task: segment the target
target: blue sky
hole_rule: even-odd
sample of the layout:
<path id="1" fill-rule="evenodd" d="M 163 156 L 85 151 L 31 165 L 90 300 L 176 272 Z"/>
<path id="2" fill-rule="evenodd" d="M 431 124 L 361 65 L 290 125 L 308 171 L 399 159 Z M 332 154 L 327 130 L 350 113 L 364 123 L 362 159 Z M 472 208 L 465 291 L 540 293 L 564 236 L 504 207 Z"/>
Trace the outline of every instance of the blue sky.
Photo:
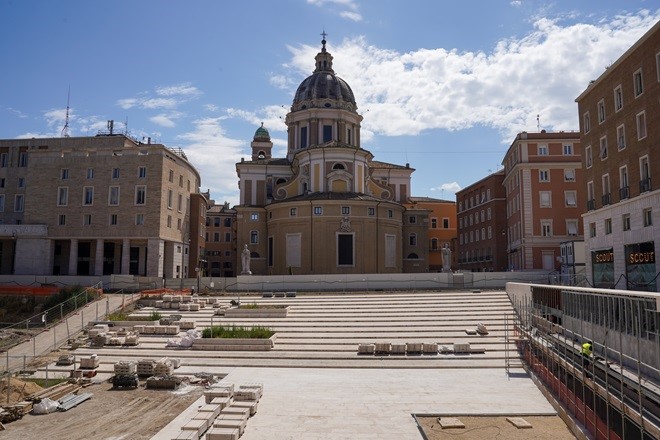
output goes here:
<path id="1" fill-rule="evenodd" d="M 181 147 L 202 175 L 201 190 L 210 189 L 213 200 L 239 202 L 235 163 L 250 155 L 249 142 L 263 120 L 274 142 L 274 157 L 286 155 L 284 116 L 290 107 L 296 87 L 312 72 L 323 29 L 327 32 L 328 50 L 333 54 L 335 72 L 352 86 L 362 121 L 362 147 L 372 152 L 377 160 L 400 164 L 410 163 L 414 169 L 411 195 L 454 199 L 454 192 L 497 170 L 516 132 L 537 130 L 537 114 L 543 130 L 578 130 L 576 97 L 660 18 L 660 0 L 517 0 L 464 0 L 459 2 L 434 0 L 289 0 L 199 1 L 119 0 L 112 2 L 72 0 L 64 1 L 0 0 L 0 79 L 0 138 L 61 136 L 70 86 L 70 136 L 95 135 L 112 118 L 116 128 L 138 138 L 149 137 L 170 147 Z"/>

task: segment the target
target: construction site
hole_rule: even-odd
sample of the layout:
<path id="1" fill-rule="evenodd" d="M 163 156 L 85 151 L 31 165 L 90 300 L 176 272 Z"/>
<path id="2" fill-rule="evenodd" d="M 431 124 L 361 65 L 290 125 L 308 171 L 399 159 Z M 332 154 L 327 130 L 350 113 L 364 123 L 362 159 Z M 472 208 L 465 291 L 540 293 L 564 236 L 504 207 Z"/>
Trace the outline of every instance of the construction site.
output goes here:
<path id="1" fill-rule="evenodd" d="M 1 382 L 3 438 L 129 439 L 431 439 L 573 439 L 660 439 L 660 314 L 658 293 L 621 291 L 514 283 L 508 283 L 505 290 L 453 290 L 329 292 L 259 291 L 192 295 L 189 290 L 125 295 L 105 293 L 32 329 L 4 330 L 4 334 L 23 334 L 5 347 L 6 364 Z M 213 329 L 258 329 L 259 337 L 219 337 Z M 586 360 L 580 348 L 586 339 L 593 342 L 593 355 Z"/>

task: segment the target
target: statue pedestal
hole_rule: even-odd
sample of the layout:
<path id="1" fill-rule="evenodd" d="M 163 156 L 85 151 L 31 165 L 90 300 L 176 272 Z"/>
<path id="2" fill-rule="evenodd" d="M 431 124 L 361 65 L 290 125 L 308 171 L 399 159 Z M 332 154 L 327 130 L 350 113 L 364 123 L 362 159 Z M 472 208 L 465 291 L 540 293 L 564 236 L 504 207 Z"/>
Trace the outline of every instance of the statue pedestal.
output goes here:
<path id="1" fill-rule="evenodd" d="M 252 275 L 251 271 L 243 271 L 242 270 L 241 275 Z"/>

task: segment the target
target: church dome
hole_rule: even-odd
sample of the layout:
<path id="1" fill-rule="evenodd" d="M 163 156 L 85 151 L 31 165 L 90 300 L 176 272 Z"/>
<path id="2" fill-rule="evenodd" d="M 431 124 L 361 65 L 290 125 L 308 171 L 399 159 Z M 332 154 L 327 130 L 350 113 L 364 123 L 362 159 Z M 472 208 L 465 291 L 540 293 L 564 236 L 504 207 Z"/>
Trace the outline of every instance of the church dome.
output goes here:
<path id="1" fill-rule="evenodd" d="M 299 86 L 294 96 L 292 107 L 292 111 L 302 110 L 310 108 L 339 108 L 356 111 L 357 107 L 353 93 L 349 85 L 342 79 L 335 75 L 332 65 L 333 56 L 325 49 L 326 40 L 322 39 L 322 50 L 315 56 L 316 67 L 312 75 L 303 80 Z"/>
<path id="2" fill-rule="evenodd" d="M 263 121 L 261 125 L 256 131 L 253 140 L 256 141 L 265 141 L 269 142 L 270 140 L 270 136 L 268 130 L 264 127 L 263 123 Z"/>

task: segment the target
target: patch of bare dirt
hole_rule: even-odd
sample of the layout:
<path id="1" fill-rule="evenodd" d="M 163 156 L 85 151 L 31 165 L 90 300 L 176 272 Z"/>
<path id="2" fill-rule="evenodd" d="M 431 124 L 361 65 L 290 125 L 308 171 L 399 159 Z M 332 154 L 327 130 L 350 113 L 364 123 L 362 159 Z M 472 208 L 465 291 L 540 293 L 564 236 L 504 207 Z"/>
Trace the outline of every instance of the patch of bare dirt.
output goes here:
<path id="1" fill-rule="evenodd" d="M 3 440 L 50 439 L 85 440 L 95 439 L 104 440 L 148 440 L 202 395 L 204 388 L 200 386 L 190 386 L 190 392 L 186 394 L 176 394 L 171 391 L 146 389 L 142 383 L 138 389 L 113 389 L 109 382 L 90 386 L 80 391 L 93 393 L 92 398 L 65 412 L 59 412 L 43 415 L 28 414 L 21 419 L 5 425 L 6 430 L 0 435 Z"/>
<path id="2" fill-rule="evenodd" d="M 8 390 L 7 378 L 0 379 L 0 405 L 11 405 L 23 400 L 28 396 L 42 390 L 42 387 L 35 383 L 30 381 L 23 381 L 17 378 L 11 378 L 9 384 L 9 388 Z"/>
<path id="3" fill-rule="evenodd" d="M 449 439 L 470 440 L 527 440 L 531 439 L 540 440 L 572 440 L 576 438 L 559 416 L 522 416 L 522 418 L 531 424 L 533 428 L 525 429 L 519 429 L 507 421 L 507 416 L 451 416 L 459 419 L 465 426 L 465 428 L 449 428 L 443 429 L 438 421 L 438 417 L 417 417 L 418 422 L 428 440 L 445 440 Z"/>

